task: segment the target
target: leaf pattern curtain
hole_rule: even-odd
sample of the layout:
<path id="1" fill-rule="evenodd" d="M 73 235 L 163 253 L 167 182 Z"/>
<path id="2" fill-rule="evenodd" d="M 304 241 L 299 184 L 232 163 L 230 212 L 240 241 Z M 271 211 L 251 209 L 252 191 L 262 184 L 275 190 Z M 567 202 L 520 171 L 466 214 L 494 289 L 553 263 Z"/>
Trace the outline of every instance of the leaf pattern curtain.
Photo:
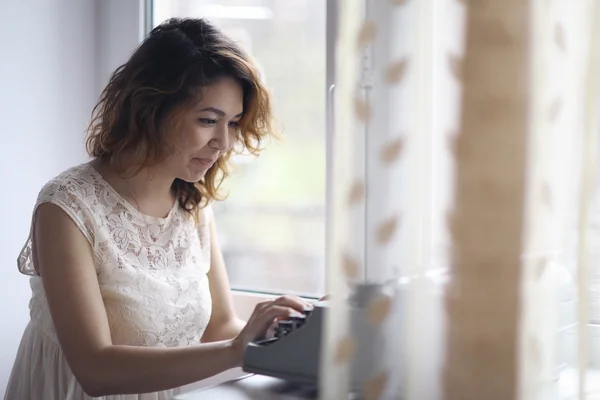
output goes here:
<path id="1" fill-rule="evenodd" d="M 334 175 L 327 280 L 333 297 L 325 328 L 325 343 L 321 361 L 320 398 L 345 400 L 352 388 L 363 399 L 472 399 L 501 400 L 600 399 L 600 333 L 594 332 L 594 290 L 594 240 L 589 228 L 596 183 L 600 61 L 600 2 L 555 0 L 350 0 L 340 2 L 335 108 Z M 372 332 L 369 342 L 355 334 L 343 294 L 363 283 L 362 268 L 367 269 L 366 280 L 373 283 L 394 282 L 394 290 L 374 297 L 366 309 Z M 365 48 L 370 50 L 373 74 L 366 83 L 363 74 Z M 356 229 L 364 229 L 365 248 L 355 248 Z M 366 157 L 367 174 L 356 172 L 356 157 Z M 352 378 L 358 367 L 365 377 L 357 389 Z M 356 221 L 356 215 L 366 215 L 366 221 Z M 367 126 L 368 137 L 360 136 Z"/>

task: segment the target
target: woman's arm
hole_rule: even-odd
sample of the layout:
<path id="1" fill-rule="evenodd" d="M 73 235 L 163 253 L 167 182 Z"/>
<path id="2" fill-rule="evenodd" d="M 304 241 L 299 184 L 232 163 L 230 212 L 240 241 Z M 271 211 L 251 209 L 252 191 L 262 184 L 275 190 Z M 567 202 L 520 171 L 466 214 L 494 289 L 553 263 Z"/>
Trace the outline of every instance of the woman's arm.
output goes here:
<path id="1" fill-rule="evenodd" d="M 208 274 L 210 288 L 212 301 L 212 312 L 211 319 L 202 338 L 202 342 L 206 343 L 230 339 L 237 336 L 244 327 L 246 323 L 237 316 L 233 304 L 228 275 L 226 269 L 221 248 L 218 239 L 215 220 L 213 216 L 210 221 L 211 264 L 210 270 Z M 310 303 L 305 302 L 304 306 L 310 306 Z M 319 300 L 326 300 L 326 296 Z"/>
<path id="2" fill-rule="evenodd" d="M 240 365 L 245 344 L 265 330 L 274 318 L 288 316 L 300 307 L 293 299 L 281 299 L 276 303 L 262 304 L 258 306 L 243 334 L 233 340 L 226 340 L 184 348 L 154 348 L 112 345 L 108 322 L 95 271 L 91 246 L 70 218 L 58 207 L 52 204 L 41 204 L 37 211 L 34 236 L 34 254 L 37 269 L 42 279 L 51 314 L 62 350 L 71 369 L 84 390 L 91 396 L 118 394 L 145 393 L 169 389 L 195 382 Z"/>
<path id="3" fill-rule="evenodd" d="M 210 321 L 202 337 L 202 342 L 211 342 L 230 339 L 238 335 L 246 323 L 237 316 L 233 304 L 228 275 L 226 270 L 222 252 L 218 240 L 215 221 L 213 216 L 210 221 L 211 264 L 208 274 L 210 288 L 212 301 L 212 312 Z"/>

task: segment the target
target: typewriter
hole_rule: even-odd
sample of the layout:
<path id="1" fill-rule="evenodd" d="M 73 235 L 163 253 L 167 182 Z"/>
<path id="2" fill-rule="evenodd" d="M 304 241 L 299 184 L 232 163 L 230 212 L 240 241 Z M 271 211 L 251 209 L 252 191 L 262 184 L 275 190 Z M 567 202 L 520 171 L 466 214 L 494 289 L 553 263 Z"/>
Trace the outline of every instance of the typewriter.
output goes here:
<path id="1" fill-rule="evenodd" d="M 286 320 L 279 321 L 276 327 L 274 337 L 267 338 L 249 343 L 246 349 L 242 368 L 245 372 L 274 377 L 282 379 L 298 385 L 318 386 L 323 327 L 329 303 L 325 301 L 314 304 L 314 308 L 300 316 Z M 370 359 L 384 356 L 368 343 L 377 343 L 380 332 L 376 332 L 368 320 L 367 311 L 370 300 L 376 296 L 389 291 L 387 286 L 382 284 L 364 284 L 356 286 L 355 291 L 348 296 L 346 303 L 348 307 L 350 328 L 359 341 L 354 358 L 362 361 L 352 365 L 351 378 L 351 387 L 361 387 L 365 376 L 369 376 Z"/>

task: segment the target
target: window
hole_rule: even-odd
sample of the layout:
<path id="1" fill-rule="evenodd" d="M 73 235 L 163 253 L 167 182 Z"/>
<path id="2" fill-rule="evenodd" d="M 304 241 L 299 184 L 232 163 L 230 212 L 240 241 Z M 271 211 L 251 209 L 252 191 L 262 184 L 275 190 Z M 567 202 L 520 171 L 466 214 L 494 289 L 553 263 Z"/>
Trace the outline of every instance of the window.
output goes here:
<path id="1" fill-rule="evenodd" d="M 204 17 L 216 25 L 245 48 L 256 60 L 266 84 L 272 92 L 276 127 L 283 132 L 283 141 L 272 142 L 258 159 L 248 156 L 239 156 L 234 160 L 235 170 L 223 187 L 229 195 L 227 200 L 216 205 L 220 241 L 232 286 L 236 289 L 264 292 L 294 293 L 302 295 L 319 295 L 324 293 L 326 208 L 326 131 L 328 72 L 326 48 L 333 32 L 328 27 L 328 2 L 321 0 L 153 0 L 152 5 L 153 26 L 171 17 Z"/>

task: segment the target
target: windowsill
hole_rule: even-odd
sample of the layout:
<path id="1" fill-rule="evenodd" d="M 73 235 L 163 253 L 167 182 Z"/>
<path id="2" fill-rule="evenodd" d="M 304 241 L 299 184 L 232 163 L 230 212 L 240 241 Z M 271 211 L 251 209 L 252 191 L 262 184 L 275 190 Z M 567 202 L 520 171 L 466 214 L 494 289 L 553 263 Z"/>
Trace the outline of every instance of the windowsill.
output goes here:
<path id="1" fill-rule="evenodd" d="M 574 368 L 568 368 L 561 373 L 558 382 L 559 400 L 573 400 L 578 398 L 578 371 Z M 586 392 L 588 400 L 600 400 L 600 369 L 592 369 L 587 372 L 587 388 Z"/>

